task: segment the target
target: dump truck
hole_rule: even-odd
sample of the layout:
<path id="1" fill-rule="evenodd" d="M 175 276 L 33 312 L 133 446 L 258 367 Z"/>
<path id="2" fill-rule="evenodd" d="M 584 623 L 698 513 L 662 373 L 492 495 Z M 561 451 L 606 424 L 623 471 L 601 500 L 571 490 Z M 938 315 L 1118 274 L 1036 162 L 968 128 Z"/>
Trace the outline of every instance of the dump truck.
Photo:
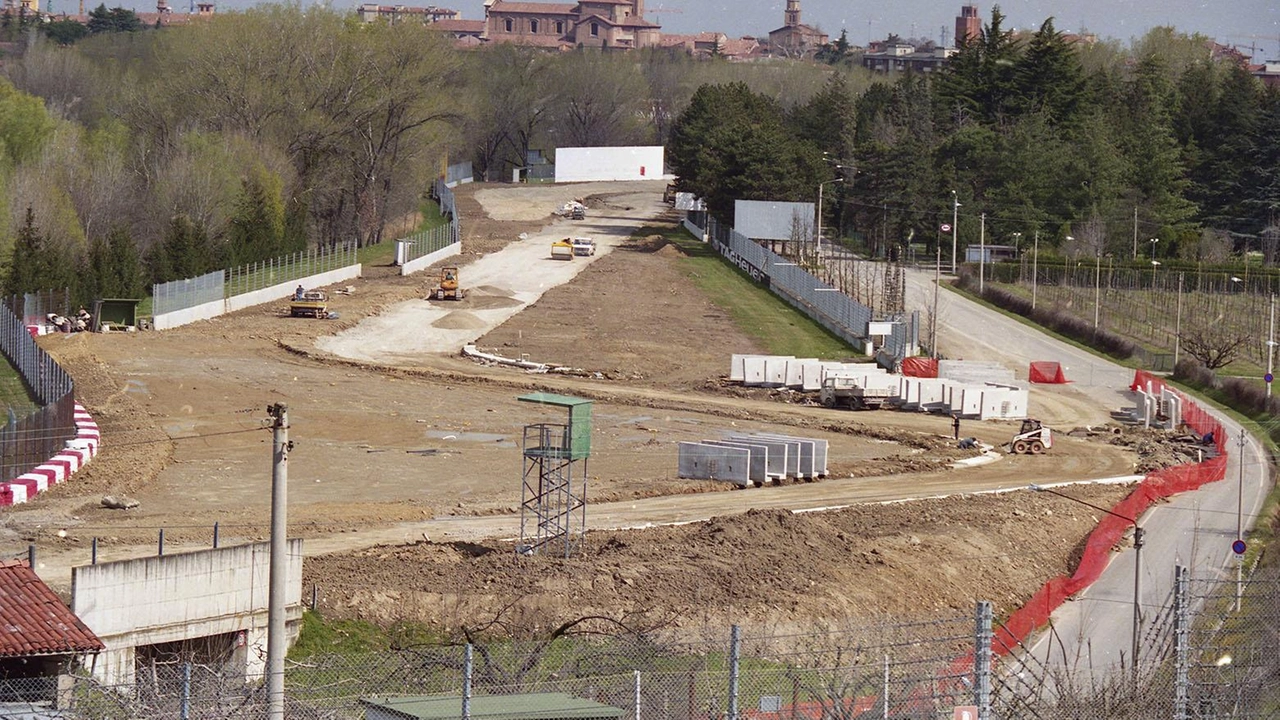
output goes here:
<path id="1" fill-rule="evenodd" d="M 596 243 L 592 238 L 580 237 L 576 237 L 572 239 L 573 254 L 579 256 L 593 256 L 596 251 Z"/>
<path id="2" fill-rule="evenodd" d="M 583 220 L 586 216 L 586 207 L 580 204 L 578 204 L 570 209 L 569 216 L 571 220 Z"/>
<path id="3" fill-rule="evenodd" d="M 465 291 L 460 288 L 459 281 L 459 269 L 455 267 L 443 267 L 440 271 L 440 278 L 437 287 L 431 292 L 431 297 L 436 300 L 462 300 L 465 296 Z"/>
<path id="4" fill-rule="evenodd" d="M 551 243 L 551 259 L 573 260 L 575 255 L 573 243 L 570 238 L 565 238 Z"/>
<path id="5" fill-rule="evenodd" d="M 290 317 L 305 317 L 324 318 L 328 316 L 327 307 L 327 295 L 321 290 L 309 290 L 294 294 L 291 300 L 290 307 Z"/>
<path id="6" fill-rule="evenodd" d="M 1024 419 L 1019 431 L 1007 445 L 1008 450 L 1015 454 L 1028 454 L 1037 455 L 1041 454 L 1046 450 L 1052 448 L 1053 440 L 1051 429 L 1035 419 Z"/>
<path id="7" fill-rule="evenodd" d="M 865 387 L 858 378 L 833 376 L 824 379 L 819 394 L 820 403 L 826 408 L 846 407 L 853 410 L 870 409 L 877 409 L 885 402 L 897 396 L 896 390 L 888 387 Z"/>

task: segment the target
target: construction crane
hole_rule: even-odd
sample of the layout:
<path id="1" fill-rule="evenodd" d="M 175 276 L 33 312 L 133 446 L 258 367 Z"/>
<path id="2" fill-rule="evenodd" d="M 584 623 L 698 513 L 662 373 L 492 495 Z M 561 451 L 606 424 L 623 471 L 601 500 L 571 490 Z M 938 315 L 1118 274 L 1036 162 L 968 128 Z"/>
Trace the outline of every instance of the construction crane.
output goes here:
<path id="1" fill-rule="evenodd" d="M 1250 51 L 1250 61 L 1253 62 L 1259 53 L 1265 54 L 1265 48 L 1258 45 L 1258 41 L 1265 41 L 1269 42 L 1275 40 L 1280 42 L 1280 36 L 1274 35 L 1237 35 L 1233 36 L 1228 36 L 1228 40 L 1249 40 L 1249 44 L 1235 44 L 1231 46 L 1237 50 L 1242 50 L 1247 47 Z"/>
<path id="2" fill-rule="evenodd" d="M 676 14 L 683 14 L 683 10 L 678 8 L 670 8 L 660 4 L 658 7 L 645 10 L 647 15 Z"/>

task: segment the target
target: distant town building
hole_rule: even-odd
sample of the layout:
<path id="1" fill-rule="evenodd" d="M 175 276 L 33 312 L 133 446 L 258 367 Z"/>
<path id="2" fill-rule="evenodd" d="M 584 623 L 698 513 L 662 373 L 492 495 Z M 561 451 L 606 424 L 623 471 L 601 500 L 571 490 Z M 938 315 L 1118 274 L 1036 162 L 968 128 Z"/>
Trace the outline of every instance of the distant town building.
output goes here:
<path id="1" fill-rule="evenodd" d="M 1264 64 L 1250 66 L 1252 74 L 1259 78 L 1267 87 L 1274 88 L 1280 88 L 1280 62 L 1268 62 Z"/>
<path id="2" fill-rule="evenodd" d="M 918 48 L 905 41 L 898 41 L 891 43 L 871 43 L 867 52 L 863 53 L 861 62 L 864 67 L 875 72 L 891 73 L 896 72 L 911 72 L 926 73 L 935 72 L 943 67 L 952 56 L 958 52 L 955 48 L 945 48 L 926 43 Z"/>
<path id="3" fill-rule="evenodd" d="M 829 42 L 828 35 L 813 27 L 801 23 L 800 0 L 787 0 L 784 16 L 784 26 L 769 33 L 769 47 L 772 54 L 790 57 L 804 57 L 812 55 Z"/>
<path id="4" fill-rule="evenodd" d="M 981 33 L 981 19 L 978 13 L 978 8 L 976 4 L 967 4 L 962 6 L 960 15 L 955 18 L 955 26 L 954 45 L 958 47 L 966 41 L 977 39 Z"/>
<path id="5" fill-rule="evenodd" d="M 357 12 L 363 22 L 371 22 L 377 20 L 386 20 L 390 22 L 402 22 L 408 20 L 413 20 L 425 23 L 434 23 L 443 20 L 461 20 L 461 13 L 455 10 L 430 6 L 381 5 L 373 3 L 367 3 L 359 5 Z"/>
<path id="6" fill-rule="evenodd" d="M 695 57 L 701 58 L 718 57 L 734 60 L 742 60 L 761 56 L 763 47 L 755 37 L 729 38 L 726 34 L 717 32 L 703 32 L 693 35 L 663 34 L 660 43 L 663 48 L 674 50 L 682 50 Z"/>
<path id="7" fill-rule="evenodd" d="M 582 0 L 575 4 L 561 3 L 511 2 L 504 0 L 486 0 L 485 33 L 483 39 L 489 42 L 505 42 L 542 47 L 565 49 L 577 47 L 588 47 L 606 49 L 633 49 L 659 46 L 660 41 L 660 26 L 643 19 L 644 0 Z"/>

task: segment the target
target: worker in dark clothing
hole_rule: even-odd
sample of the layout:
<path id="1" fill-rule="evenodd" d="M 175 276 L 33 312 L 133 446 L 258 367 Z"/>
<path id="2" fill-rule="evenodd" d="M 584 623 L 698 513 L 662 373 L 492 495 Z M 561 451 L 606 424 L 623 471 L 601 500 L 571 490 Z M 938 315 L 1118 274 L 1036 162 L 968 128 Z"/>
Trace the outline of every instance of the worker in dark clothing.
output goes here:
<path id="1" fill-rule="evenodd" d="M 960 419 L 958 415 L 952 415 L 953 439 L 959 440 L 960 434 Z"/>

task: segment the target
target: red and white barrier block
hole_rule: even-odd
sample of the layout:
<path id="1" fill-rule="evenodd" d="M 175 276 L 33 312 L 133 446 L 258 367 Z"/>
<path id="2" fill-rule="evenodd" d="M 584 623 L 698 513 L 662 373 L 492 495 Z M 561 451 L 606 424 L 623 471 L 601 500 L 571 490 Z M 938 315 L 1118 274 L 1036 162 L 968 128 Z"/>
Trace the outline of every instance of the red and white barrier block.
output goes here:
<path id="1" fill-rule="evenodd" d="M 74 420 L 77 432 L 75 438 L 67 442 L 63 450 L 45 463 L 38 466 L 9 482 L 0 483 L 0 506 L 8 506 L 29 501 L 38 493 L 47 490 L 50 486 L 66 481 L 74 473 L 89 462 L 97 453 L 101 438 L 98 425 L 81 405 L 76 404 Z"/>

